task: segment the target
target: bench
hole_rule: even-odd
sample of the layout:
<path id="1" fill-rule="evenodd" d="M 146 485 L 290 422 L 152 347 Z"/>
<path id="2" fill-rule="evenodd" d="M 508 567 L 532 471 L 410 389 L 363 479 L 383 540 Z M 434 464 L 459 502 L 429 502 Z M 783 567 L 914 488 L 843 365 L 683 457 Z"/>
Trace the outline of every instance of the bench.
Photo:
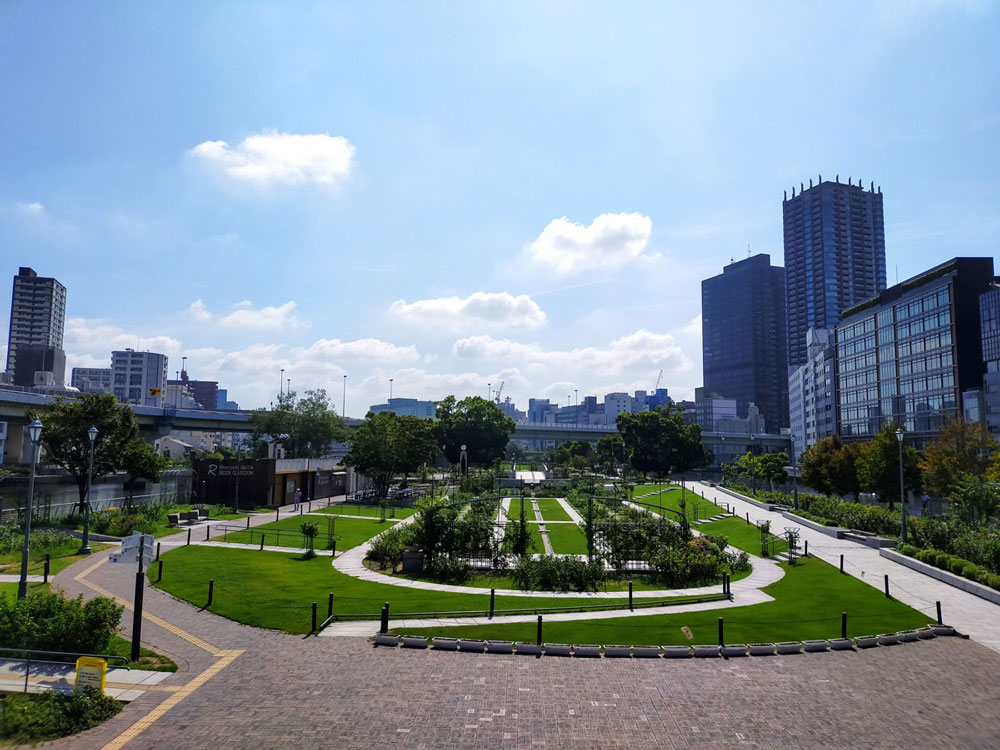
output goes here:
<path id="1" fill-rule="evenodd" d="M 198 509 L 198 515 L 199 519 L 208 519 L 209 517 L 209 511 L 206 509 Z"/>
<path id="2" fill-rule="evenodd" d="M 189 524 L 193 524 L 199 520 L 199 513 L 197 510 L 193 510 L 180 513 L 180 520 L 189 522 Z"/>
<path id="3" fill-rule="evenodd" d="M 180 518 L 180 514 L 174 513 L 168 513 L 167 516 L 168 525 L 172 527 L 179 526 Z"/>

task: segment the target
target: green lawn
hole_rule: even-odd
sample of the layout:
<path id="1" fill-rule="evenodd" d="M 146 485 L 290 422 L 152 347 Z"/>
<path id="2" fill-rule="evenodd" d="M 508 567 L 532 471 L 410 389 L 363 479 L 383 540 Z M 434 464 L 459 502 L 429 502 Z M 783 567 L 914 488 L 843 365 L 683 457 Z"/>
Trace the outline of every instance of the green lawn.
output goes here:
<path id="1" fill-rule="evenodd" d="M 664 492 L 640 498 L 641 493 L 639 487 L 636 488 L 635 496 L 638 502 L 647 505 L 652 512 L 658 512 L 658 505 L 675 512 L 665 512 L 665 517 L 677 521 L 681 508 L 682 491 L 680 487 L 664 485 Z M 718 506 L 686 489 L 683 492 L 688 520 L 692 521 L 698 518 L 704 518 L 717 515 L 723 512 Z M 655 491 L 659 485 L 646 485 L 647 491 Z"/>
<path id="2" fill-rule="evenodd" d="M 257 526 L 252 529 L 229 533 L 216 540 L 236 543 L 259 544 L 262 534 L 266 535 L 265 544 L 271 546 L 306 547 L 307 541 L 300 531 L 302 523 L 308 521 L 316 522 L 319 527 L 319 533 L 315 540 L 316 549 L 327 549 L 328 524 L 332 522 L 333 533 L 337 538 L 337 550 L 342 551 L 355 547 L 394 525 L 398 522 L 389 520 L 383 521 L 352 518 L 326 518 L 304 515 L 285 518 L 279 521 Z M 267 534 L 278 530 L 282 531 L 281 535 Z"/>
<path id="3" fill-rule="evenodd" d="M 587 538 L 584 532 L 575 524 L 547 524 L 549 539 L 555 554 L 587 554 Z"/>
<path id="4" fill-rule="evenodd" d="M 335 515 L 362 516 L 377 518 L 381 518 L 382 509 L 376 505 L 339 504 L 313 510 L 312 512 Z M 416 508 L 397 508 L 385 508 L 386 517 L 400 519 L 409 517 L 416 512 Z"/>
<path id="5" fill-rule="evenodd" d="M 886 599 L 881 591 L 858 580 L 815 558 L 805 558 L 793 566 L 785 564 L 786 576 L 763 590 L 775 598 L 772 602 L 737 608 L 640 617 L 614 618 L 604 620 L 557 622 L 544 625 L 543 641 L 568 643 L 689 645 L 717 643 L 717 618 L 724 617 L 726 643 L 753 643 L 840 637 L 842 611 L 848 612 L 848 636 L 878 634 L 927 625 L 931 618 L 895 600 Z M 535 642 L 536 622 L 519 624 L 472 626 L 422 629 L 407 629 L 406 633 Z M 692 632 L 690 640 L 681 629 L 686 627 Z"/>
<path id="6" fill-rule="evenodd" d="M 28 571 L 29 575 L 42 575 L 44 571 L 44 557 L 47 552 L 50 556 L 50 576 L 60 572 L 70 565 L 85 557 L 77 555 L 81 540 L 75 539 L 66 545 L 41 549 L 32 547 L 29 551 L 29 564 Z M 18 551 L 0 555 L 0 574 L 19 574 L 21 553 Z M 107 544 L 90 543 L 94 553 L 108 548 L 113 545 Z"/>
<path id="7" fill-rule="evenodd" d="M 438 611 L 476 611 L 479 615 L 489 609 L 489 595 L 438 592 L 363 581 L 341 573 L 331 566 L 329 558 L 303 559 L 300 555 L 198 546 L 185 546 L 163 553 L 163 581 L 155 585 L 176 597 L 200 607 L 206 604 L 209 578 L 215 580 L 212 612 L 249 625 L 305 633 L 311 627 L 311 602 L 319 602 L 320 619 L 324 619 L 329 591 L 335 594 L 335 612 L 345 614 L 364 614 L 375 620 L 384 602 L 390 602 L 390 613 L 428 613 Z M 527 597 L 497 593 L 496 609 L 563 607 L 581 603 L 579 598 Z M 600 604 L 620 606 L 627 604 L 627 597 L 600 600 Z M 156 565 L 148 572 L 152 583 L 156 577 Z M 584 604 L 597 604 L 592 598 Z"/>
<path id="8" fill-rule="evenodd" d="M 737 517 L 732 517 L 705 524 L 694 525 L 694 528 L 701 533 L 715 536 L 722 535 L 726 537 L 730 545 L 748 552 L 753 555 L 760 556 L 762 552 L 760 531 L 757 526 Z M 774 553 L 787 552 L 788 546 L 786 541 L 782 540 L 774 544 Z"/>
<path id="9" fill-rule="evenodd" d="M 568 521 L 573 520 L 555 498 L 538 498 L 536 501 L 544 519 L 547 521 Z M 519 513 L 519 499 L 516 503 L 512 501 L 511 507 L 514 511 L 517 502 L 516 512 Z"/>
<path id="10" fill-rule="evenodd" d="M 17 597 L 18 582 L 0 582 L 0 597 L 9 597 L 13 599 Z M 32 582 L 28 581 L 28 594 L 35 591 L 46 592 L 49 590 L 49 584 L 38 582 Z"/>

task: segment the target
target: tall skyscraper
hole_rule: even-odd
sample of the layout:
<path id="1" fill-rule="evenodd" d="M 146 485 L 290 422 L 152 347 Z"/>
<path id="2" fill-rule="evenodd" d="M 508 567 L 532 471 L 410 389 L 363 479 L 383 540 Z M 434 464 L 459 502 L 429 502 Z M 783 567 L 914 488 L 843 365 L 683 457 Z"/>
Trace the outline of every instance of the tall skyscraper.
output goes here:
<path id="1" fill-rule="evenodd" d="M 801 185 L 798 195 L 793 187 L 791 199 L 786 193 L 783 203 L 784 257 L 786 280 L 788 335 L 788 366 L 797 367 L 808 361 L 806 335 L 807 329 L 834 329 L 843 310 L 871 298 L 886 288 L 885 246 L 882 192 L 873 185 L 867 190 L 860 184 L 840 183 L 839 176 L 833 182 L 821 180 L 814 188 L 811 179 L 807 190 Z"/>
<path id="2" fill-rule="evenodd" d="M 748 405 L 754 402 L 764 418 L 767 431 L 773 433 L 788 425 L 787 354 L 785 295 L 785 270 L 771 264 L 769 254 L 759 254 L 723 267 L 723 273 L 702 282 L 703 374 L 704 392 L 735 400 L 739 418 L 746 418 Z"/>
<path id="3" fill-rule="evenodd" d="M 112 362 L 113 392 L 120 402 L 157 407 L 163 407 L 165 403 L 164 393 L 167 383 L 168 356 L 162 354 L 147 352 L 137 352 L 128 348 L 123 351 L 112 351 Z"/>
<path id="4" fill-rule="evenodd" d="M 29 365 L 33 368 L 43 361 L 46 367 L 52 367 L 59 385 L 63 384 L 65 363 L 62 353 L 66 299 L 66 288 L 54 278 L 39 277 L 31 267 L 21 267 L 13 280 L 13 286 L 6 369 L 14 384 L 30 386 L 34 381 L 34 370 L 28 373 Z M 19 370 L 17 363 L 18 347 L 30 346 L 42 354 L 25 361 Z M 61 356 L 62 368 L 57 367 Z"/>

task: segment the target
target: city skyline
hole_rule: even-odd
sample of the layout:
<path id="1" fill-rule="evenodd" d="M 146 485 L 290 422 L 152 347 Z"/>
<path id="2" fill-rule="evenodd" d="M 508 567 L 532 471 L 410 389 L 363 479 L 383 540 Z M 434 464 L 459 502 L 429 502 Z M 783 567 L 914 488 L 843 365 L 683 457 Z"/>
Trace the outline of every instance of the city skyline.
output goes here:
<path id="1" fill-rule="evenodd" d="M 720 24 L 699 11 L 635 6 L 610 19 L 582 7 L 569 19 L 555 6 L 527 6 L 500 19 L 482 7 L 445 12 L 309 6 L 279 18 L 260 8 L 226 5 L 202 9 L 198 34 L 171 14 L 10 4 L 0 14 L 20 34 L 8 41 L 18 65 L 0 71 L 11 105 L 24 115 L 0 124 L 0 154 L 9 168 L 0 177 L 0 239 L 8 275 L 24 265 L 67 286 L 66 367 L 108 367 L 111 350 L 128 347 L 168 354 L 171 378 L 185 355 L 191 378 L 220 381 L 243 407 L 265 406 L 277 394 L 282 367 L 295 390 L 324 386 L 339 410 L 343 374 L 348 374 L 347 414 L 354 417 L 387 398 L 392 377 L 396 396 L 435 400 L 446 395 L 484 395 L 491 381 L 524 408 L 530 398 L 652 390 L 659 371 L 674 398 L 691 398 L 702 377 L 699 284 L 749 247 L 782 265 L 782 194 L 818 174 L 881 184 L 885 199 L 888 285 L 957 255 L 988 255 L 995 247 L 1000 182 L 988 165 L 999 158 L 998 64 L 989 51 L 999 23 L 991 6 L 879 3 L 866 9 L 864 29 L 835 6 L 814 10 L 806 23 L 794 3 L 762 11 L 733 5 Z M 796 61 L 836 54 L 841 69 L 801 70 Z"/>

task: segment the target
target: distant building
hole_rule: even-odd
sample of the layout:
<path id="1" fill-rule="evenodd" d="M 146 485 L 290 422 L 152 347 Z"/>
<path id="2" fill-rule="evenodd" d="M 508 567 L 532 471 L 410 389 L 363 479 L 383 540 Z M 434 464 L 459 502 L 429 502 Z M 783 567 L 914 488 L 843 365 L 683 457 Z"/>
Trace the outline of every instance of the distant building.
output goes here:
<path id="1" fill-rule="evenodd" d="M 721 434 L 744 435 L 754 436 L 766 434 L 766 421 L 754 403 L 749 403 L 747 410 L 747 418 L 724 418 L 717 421 L 717 428 L 713 431 Z"/>
<path id="2" fill-rule="evenodd" d="M 527 415 L 530 423 L 555 423 L 555 414 L 559 409 L 558 404 L 551 403 L 549 399 L 542 399 L 530 398 Z"/>
<path id="3" fill-rule="evenodd" d="M 164 406 L 168 369 L 168 357 L 163 354 L 148 352 L 138 352 L 131 349 L 112 352 L 112 365 L 113 391 L 119 402 L 158 407 Z"/>
<path id="4" fill-rule="evenodd" d="M 979 297 L 981 328 L 981 348 L 985 371 L 983 378 L 983 412 L 980 420 L 993 435 L 1000 435 L 1000 286 L 995 285 Z"/>
<path id="5" fill-rule="evenodd" d="M 845 440 L 868 440 L 885 424 L 900 423 L 918 450 L 934 437 L 944 423 L 963 416 L 963 402 L 983 387 L 985 372 L 981 318 L 981 295 L 990 291 L 994 280 L 993 258 L 962 257 L 951 260 L 881 292 L 878 296 L 844 311 L 841 322 L 836 329 L 836 361 L 839 432 Z"/>
<path id="6" fill-rule="evenodd" d="M 605 423 L 609 425 L 616 424 L 618 415 L 625 413 L 632 413 L 633 409 L 633 398 L 626 393 L 617 392 L 619 393 L 610 393 L 605 395 L 604 403 Z"/>
<path id="7" fill-rule="evenodd" d="M 809 328 L 833 329 L 839 321 L 843 310 L 871 298 L 886 287 L 886 276 L 883 203 L 881 189 L 876 192 L 874 184 L 866 191 L 860 184 L 840 183 L 838 176 L 834 182 L 820 180 L 814 188 L 811 179 L 808 190 L 801 184 L 799 194 L 793 187 L 791 199 L 786 192 L 783 204 L 784 251 L 787 304 L 787 336 L 788 364 L 790 368 L 804 364 L 807 359 L 806 333 Z"/>
<path id="8" fill-rule="evenodd" d="M 724 266 L 723 273 L 702 282 L 703 386 L 707 392 L 736 400 L 738 417 L 746 417 L 749 403 L 754 403 L 775 432 L 788 423 L 786 328 L 784 268 L 771 265 L 769 254 L 759 254 Z"/>
<path id="9" fill-rule="evenodd" d="M 166 381 L 168 386 L 186 386 L 191 395 L 197 403 L 199 408 L 210 410 L 216 410 L 218 401 L 218 381 L 211 381 L 193 380 L 189 378 L 187 371 L 182 369 L 179 378 Z"/>
<path id="10" fill-rule="evenodd" d="M 31 267 L 20 267 L 18 273 L 13 279 L 13 285 L 6 367 L 11 383 L 29 388 L 34 385 L 34 371 L 52 372 L 58 386 L 62 386 L 65 380 L 65 357 L 62 350 L 64 330 L 66 298 L 66 288 L 54 278 L 40 277 Z M 27 346 L 36 347 L 28 357 L 23 358 L 19 367 L 18 354 Z"/>
<path id="11" fill-rule="evenodd" d="M 71 386 L 84 393 L 112 393 L 112 368 L 90 368 L 74 367 L 71 372 Z"/>
<path id="12" fill-rule="evenodd" d="M 735 399 L 723 398 L 717 394 L 706 395 L 703 388 L 698 388 L 696 392 L 695 407 L 695 423 L 701 427 L 703 432 L 716 432 L 720 420 L 732 420 L 737 419 L 737 407 Z"/>
<path id="13" fill-rule="evenodd" d="M 18 348 L 18 363 L 14 372 L 13 384 L 29 388 L 40 385 L 62 388 L 65 381 L 65 353 L 60 347 L 35 343 L 29 344 L 21 343 Z"/>
<path id="14" fill-rule="evenodd" d="M 527 417 L 526 412 L 517 409 L 510 396 L 507 396 L 503 401 L 498 403 L 497 405 L 504 414 L 519 423 L 525 421 Z"/>
<path id="15" fill-rule="evenodd" d="M 219 388 L 217 394 L 216 410 L 227 411 L 235 411 L 239 410 L 239 404 L 236 402 L 228 399 L 228 393 L 227 389 Z"/>
<path id="16" fill-rule="evenodd" d="M 414 416 L 429 419 L 436 419 L 436 404 L 432 401 L 425 401 L 409 398 L 389 398 L 388 403 L 371 405 L 369 411 L 375 413 L 390 411 L 395 413 L 399 416 Z"/>
<path id="17" fill-rule="evenodd" d="M 824 438 L 837 434 L 837 418 L 835 363 L 835 347 L 833 343 L 833 331 L 826 329 L 810 329 L 807 333 L 807 362 L 789 373 L 789 406 L 790 424 L 796 460 L 805 451 Z"/>

